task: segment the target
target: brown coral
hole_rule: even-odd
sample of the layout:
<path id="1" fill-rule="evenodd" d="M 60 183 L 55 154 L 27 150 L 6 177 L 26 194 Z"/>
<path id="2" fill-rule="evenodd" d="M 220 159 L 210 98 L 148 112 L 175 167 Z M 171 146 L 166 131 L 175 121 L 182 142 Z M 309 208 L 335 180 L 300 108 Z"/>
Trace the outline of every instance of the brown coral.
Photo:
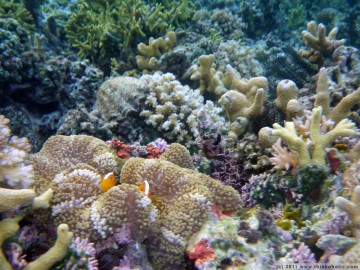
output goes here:
<path id="1" fill-rule="evenodd" d="M 104 164 L 107 166 L 117 163 L 102 162 L 98 156 L 110 152 L 110 147 L 108 144 L 101 140 L 91 136 L 81 135 L 66 136 L 58 135 L 50 138 L 45 142 L 41 151 L 31 156 L 31 162 L 33 166 L 35 174 L 35 180 L 34 187 L 37 193 L 40 193 L 47 189 L 50 183 L 54 178 L 56 174 L 60 173 L 65 170 L 75 166 L 80 163 L 84 163 L 92 166 L 96 168 L 102 168 Z M 117 169 L 115 168 L 107 168 L 102 170 L 114 171 Z M 108 156 L 103 156 L 108 160 Z"/>
<path id="2" fill-rule="evenodd" d="M 183 253 L 185 249 L 185 245 L 192 234 L 198 231 L 208 215 L 212 202 L 216 205 L 223 211 L 229 211 L 239 209 L 242 205 L 242 201 L 238 193 L 232 188 L 228 186 L 224 186 L 222 183 L 207 176 L 190 169 L 180 167 L 168 161 L 159 159 L 151 159 L 131 158 L 125 164 L 122 169 L 121 176 L 121 183 L 127 183 L 135 185 L 139 185 L 145 180 L 149 182 L 152 202 L 159 210 L 159 232 L 152 237 L 150 243 L 151 248 L 150 255 L 156 269 L 174 269 L 181 268 L 183 264 Z"/>

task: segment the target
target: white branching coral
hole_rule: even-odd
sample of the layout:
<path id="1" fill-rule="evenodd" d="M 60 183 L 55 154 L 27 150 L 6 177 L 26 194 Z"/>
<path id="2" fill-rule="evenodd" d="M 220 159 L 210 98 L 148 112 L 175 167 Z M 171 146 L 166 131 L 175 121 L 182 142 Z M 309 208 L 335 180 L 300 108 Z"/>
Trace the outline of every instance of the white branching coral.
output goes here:
<path id="1" fill-rule="evenodd" d="M 298 157 L 296 153 L 290 151 L 286 148 L 284 148 L 281 144 L 281 138 L 279 138 L 275 144 L 273 144 L 272 148 L 274 152 L 272 154 L 273 156 L 270 160 L 274 166 L 274 168 L 280 170 L 284 170 L 295 169 L 297 166 L 298 161 Z"/>
<path id="2" fill-rule="evenodd" d="M 31 148 L 27 138 L 19 138 L 15 136 L 11 136 L 11 131 L 8 125 L 10 120 L 1 115 L 0 118 L 0 187 L 9 188 L 19 189 L 28 187 L 32 184 L 34 176 L 32 167 L 28 161 L 28 153 L 30 152 Z"/>
<path id="3" fill-rule="evenodd" d="M 154 127 L 170 140 L 175 140 L 178 142 L 191 142 L 198 134 L 196 115 L 197 111 L 203 106 L 204 99 L 203 98 L 198 90 L 193 90 L 187 86 L 183 86 L 179 81 L 175 80 L 175 76 L 170 73 L 162 74 L 156 73 L 153 75 L 143 75 L 140 79 L 149 86 L 149 92 L 145 104 L 147 108 L 141 112 L 141 116 L 146 117 L 146 123 Z"/>

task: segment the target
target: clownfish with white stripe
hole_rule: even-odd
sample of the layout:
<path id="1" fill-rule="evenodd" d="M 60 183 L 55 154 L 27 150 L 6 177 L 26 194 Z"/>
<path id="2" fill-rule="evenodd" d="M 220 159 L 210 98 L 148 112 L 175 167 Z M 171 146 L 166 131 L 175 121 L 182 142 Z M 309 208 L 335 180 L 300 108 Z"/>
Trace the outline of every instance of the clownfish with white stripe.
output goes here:
<path id="1" fill-rule="evenodd" d="M 144 180 L 143 183 L 138 186 L 139 191 L 143 192 L 148 198 L 150 195 L 150 186 L 147 180 Z"/>
<path id="2" fill-rule="evenodd" d="M 107 174 L 101 179 L 100 185 L 101 189 L 105 192 L 109 190 L 110 188 L 114 187 L 117 183 L 116 178 L 113 172 L 111 172 Z"/>

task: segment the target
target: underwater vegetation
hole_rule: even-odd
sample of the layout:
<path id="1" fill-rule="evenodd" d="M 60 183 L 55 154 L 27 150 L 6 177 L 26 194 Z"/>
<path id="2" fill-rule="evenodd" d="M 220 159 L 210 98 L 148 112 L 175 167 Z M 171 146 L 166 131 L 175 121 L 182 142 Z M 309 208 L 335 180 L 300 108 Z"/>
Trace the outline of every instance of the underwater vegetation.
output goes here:
<path id="1" fill-rule="evenodd" d="M 351 0 L 287 1 L 183 0 L 179 1 L 133 0 L 16 0 L 0 1 L 0 268 L 6 270 L 38 269 L 61 270 L 79 269 L 100 270 L 142 269 L 146 270 L 277 269 L 290 265 L 294 269 L 317 265 L 329 267 L 335 265 L 360 266 L 360 168 L 359 115 L 360 101 L 359 2 Z"/>

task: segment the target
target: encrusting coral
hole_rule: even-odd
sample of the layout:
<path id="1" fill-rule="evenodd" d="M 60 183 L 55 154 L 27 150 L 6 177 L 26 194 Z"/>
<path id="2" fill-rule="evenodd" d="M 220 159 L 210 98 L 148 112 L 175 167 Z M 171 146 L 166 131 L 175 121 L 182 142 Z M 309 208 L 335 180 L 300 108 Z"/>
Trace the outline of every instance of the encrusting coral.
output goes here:
<path id="1" fill-rule="evenodd" d="M 339 136 L 348 136 L 356 134 L 357 130 L 354 123 L 348 119 L 343 119 L 331 130 L 324 134 L 321 133 L 322 110 L 321 106 L 312 110 L 310 121 L 308 142 L 304 141 L 301 135 L 298 134 L 294 122 L 285 122 L 284 128 L 277 123 L 273 124 L 274 129 L 271 134 L 280 137 L 287 143 L 291 150 L 297 152 L 298 156 L 299 166 L 304 167 L 309 164 L 312 163 L 320 165 L 325 165 L 325 148 Z"/>

